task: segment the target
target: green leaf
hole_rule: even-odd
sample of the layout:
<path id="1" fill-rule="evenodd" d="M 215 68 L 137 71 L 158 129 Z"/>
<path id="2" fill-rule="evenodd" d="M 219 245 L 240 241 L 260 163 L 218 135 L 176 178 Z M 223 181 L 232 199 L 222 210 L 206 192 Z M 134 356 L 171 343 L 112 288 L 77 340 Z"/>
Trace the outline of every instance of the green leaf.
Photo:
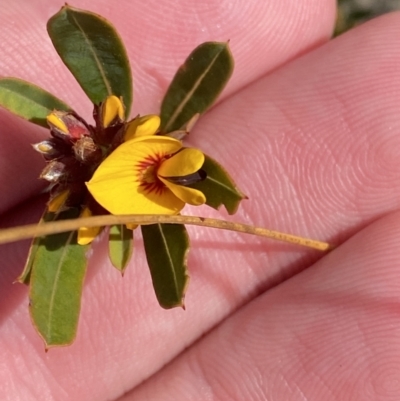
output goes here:
<path id="1" fill-rule="evenodd" d="M 202 113 L 210 107 L 225 86 L 231 75 L 233 70 L 233 59 L 227 43 L 210 42 L 206 42 L 197 47 L 189 56 L 177 72 L 167 91 L 162 103 L 161 110 L 161 121 L 160 132 L 165 133 L 181 129 L 196 113 Z"/>
<path id="2" fill-rule="evenodd" d="M 110 95 L 122 96 L 126 109 L 126 113 L 128 117 L 132 101 L 132 81 L 129 61 L 122 41 L 115 29 L 109 22 L 99 15 L 65 5 L 48 21 L 47 28 L 50 37 L 56 50 L 65 64 L 71 72 L 91 101 L 97 105 Z"/>
<path id="3" fill-rule="evenodd" d="M 48 128 L 46 118 L 53 110 L 68 111 L 72 110 L 69 106 L 50 93 L 31 83 L 15 78 L 0 78 L 0 106 L 21 117 L 35 124 Z"/>
<path id="4" fill-rule="evenodd" d="M 37 251 L 43 239 L 42 237 L 35 237 L 32 241 L 29 251 L 26 263 L 22 272 L 16 280 L 19 283 L 28 285 L 30 280 L 30 274 L 36 257 Z M 56 220 L 57 214 L 49 212 L 45 212 L 40 220 L 38 224 L 40 224 Z"/>
<path id="5" fill-rule="evenodd" d="M 33 238 L 28 252 L 28 256 L 23 270 L 20 275 L 16 278 L 15 282 L 21 283 L 22 284 L 29 285 L 30 281 L 30 276 L 32 268 L 35 258 L 38 247 L 39 246 L 40 238 Z"/>
<path id="6" fill-rule="evenodd" d="M 218 210 L 221 205 L 224 205 L 229 214 L 235 214 L 242 199 L 247 199 L 247 196 L 242 193 L 235 184 L 233 180 L 222 166 L 210 157 L 205 154 L 205 161 L 202 168 L 207 174 L 207 176 L 205 180 L 187 186 L 200 190 L 206 197 L 206 204 Z"/>
<path id="7" fill-rule="evenodd" d="M 88 246 L 77 245 L 77 232 L 67 232 L 65 233 L 49 235 L 42 238 L 36 252 L 36 256 L 33 262 L 30 280 L 30 312 L 33 323 L 48 348 L 53 346 L 68 345 L 72 343 L 76 334 L 79 316 L 83 283 L 87 264 L 86 253 Z M 79 209 L 71 209 L 59 214 L 55 220 L 61 220 L 79 217 Z"/>
<path id="8" fill-rule="evenodd" d="M 109 254 L 110 260 L 114 267 L 119 270 L 123 274 L 131 258 L 133 250 L 133 230 L 129 229 L 124 225 L 114 225 L 110 227 L 109 236 Z"/>
<path id="9" fill-rule="evenodd" d="M 152 225 L 142 225 L 141 227 L 147 259 L 151 274 L 154 289 L 159 303 L 163 308 L 167 309 L 179 306 L 184 306 L 184 297 L 189 278 L 186 264 L 187 254 L 189 247 L 189 238 L 186 229 L 184 225 L 164 224 L 156 224 Z"/>

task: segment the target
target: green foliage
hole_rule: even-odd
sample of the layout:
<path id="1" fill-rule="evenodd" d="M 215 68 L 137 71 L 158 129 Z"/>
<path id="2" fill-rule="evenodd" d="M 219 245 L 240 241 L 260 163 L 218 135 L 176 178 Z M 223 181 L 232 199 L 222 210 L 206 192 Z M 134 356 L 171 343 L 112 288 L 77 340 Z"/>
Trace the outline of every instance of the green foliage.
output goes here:
<path id="1" fill-rule="evenodd" d="M 121 112 L 107 125 L 102 122 L 102 106 L 94 108 L 95 125 L 91 126 L 76 114 L 56 113 L 60 111 L 73 111 L 70 107 L 49 93 L 34 85 L 15 78 L 2 78 L 0 82 L 0 106 L 36 124 L 47 127 L 46 117 L 52 112 L 51 138 L 41 144 L 49 150 L 42 151 L 47 161 L 44 177 L 52 183 L 52 194 L 62 195 L 60 188 L 68 195 L 59 208 L 68 209 L 59 213 L 46 212 L 39 223 L 80 218 L 82 211 L 89 210 L 90 214 L 105 213 L 87 192 L 85 184 L 107 154 L 106 148 L 115 149 L 122 141 L 126 122 Z M 87 264 L 86 252 L 90 245 L 78 245 L 76 231 L 34 238 L 25 267 L 16 281 L 30 285 L 30 312 L 33 324 L 48 347 L 71 344 L 75 337 L 79 318 L 82 290 Z M 96 106 L 112 95 L 122 98 L 128 117 L 132 102 L 132 82 L 130 66 L 123 43 L 112 25 L 101 16 L 65 5 L 47 23 L 48 33 L 59 55 L 89 98 Z M 160 135 L 183 128 L 196 114 L 205 112 L 213 103 L 225 86 L 233 71 L 233 60 L 227 43 L 207 42 L 197 47 L 189 56 L 176 74 L 162 102 Z M 141 225 L 146 254 L 155 292 L 160 305 L 167 309 L 184 305 L 184 298 L 189 279 L 186 262 L 190 240 L 184 225 L 164 224 Z M 206 179 L 190 186 L 204 192 L 208 205 L 217 209 L 223 204 L 231 215 L 236 212 L 241 200 L 245 198 L 226 171 L 207 155 L 202 169 L 208 174 Z M 133 250 L 133 232 L 124 225 L 114 225 L 109 230 L 109 255 L 112 265 L 123 274 L 131 258 Z M 85 239 L 90 241 L 95 234 Z"/>
<path id="2" fill-rule="evenodd" d="M 233 70 L 233 59 L 228 46 L 228 43 L 206 42 L 197 47 L 188 57 L 184 63 L 177 72 L 167 91 L 162 103 L 161 110 L 161 124 L 160 129 L 162 133 L 166 133 L 181 129 L 195 114 L 205 112 L 212 104 L 225 86 L 231 75 Z"/>
<path id="3" fill-rule="evenodd" d="M 49 235 L 39 239 L 39 244 L 35 247 L 30 276 L 30 312 L 33 323 L 46 344 L 47 348 L 54 346 L 71 344 L 75 338 L 79 317 L 84 276 L 86 272 L 87 260 L 86 256 L 87 246 L 78 245 L 76 232 L 65 232 L 65 233 Z M 54 220 L 61 220 L 79 217 L 79 210 L 70 208 L 68 211 L 60 213 Z"/>
<path id="4" fill-rule="evenodd" d="M 115 225 L 110 227 L 109 238 L 109 254 L 110 260 L 114 267 L 118 270 L 123 274 L 131 258 L 133 251 L 133 230 L 129 229 L 124 225 Z"/>
<path id="5" fill-rule="evenodd" d="M 37 253 L 38 248 L 43 242 L 44 238 L 40 237 L 35 237 L 32 241 L 28 254 L 27 260 L 23 270 L 19 277 L 15 280 L 17 282 L 28 285 L 30 280 L 30 275 Z M 46 211 L 42 217 L 38 224 L 54 221 L 56 220 L 57 216 L 55 213 L 51 213 Z"/>
<path id="6" fill-rule="evenodd" d="M 235 214 L 241 201 L 247 198 L 238 188 L 235 184 L 233 180 L 222 166 L 210 157 L 206 155 L 202 169 L 207 173 L 207 178 L 204 180 L 194 184 L 188 185 L 192 188 L 198 189 L 206 195 L 206 204 L 215 209 L 219 209 L 221 205 L 224 205 L 229 214 Z"/>
<path id="7" fill-rule="evenodd" d="M 189 278 L 187 272 L 187 268 L 186 261 L 189 248 L 189 238 L 186 229 L 184 225 L 165 224 L 141 225 L 147 260 L 151 274 L 154 289 L 159 303 L 163 308 L 167 309 L 179 306 L 184 306 L 184 297 Z"/>
<path id="8" fill-rule="evenodd" d="M 61 58 L 92 102 L 97 105 L 104 100 L 107 96 L 114 95 L 122 98 L 126 108 L 126 115 L 129 115 L 132 102 L 132 81 L 130 67 L 125 48 L 118 34 L 110 23 L 97 14 L 81 10 L 65 5 L 60 11 L 49 20 L 47 26 L 48 32 L 53 44 Z"/>
<path id="9" fill-rule="evenodd" d="M 0 81 L 0 106 L 21 117 L 31 122 L 47 128 L 46 116 L 55 109 L 62 111 L 70 111 L 73 109 L 50 93 L 31 83 L 15 78 L 2 78 Z"/>

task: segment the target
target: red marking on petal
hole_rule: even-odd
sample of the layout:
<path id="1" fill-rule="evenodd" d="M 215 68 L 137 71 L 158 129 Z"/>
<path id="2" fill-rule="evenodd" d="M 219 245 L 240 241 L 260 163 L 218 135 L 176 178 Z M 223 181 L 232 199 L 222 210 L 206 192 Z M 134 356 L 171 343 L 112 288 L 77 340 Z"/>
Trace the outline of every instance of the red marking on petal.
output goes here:
<path id="1" fill-rule="evenodd" d="M 167 187 L 158 179 L 157 172 L 158 169 L 163 160 L 165 160 L 165 155 L 154 154 L 156 155 L 150 155 L 141 161 L 136 165 L 138 180 L 140 183 L 140 187 L 144 192 L 148 193 L 154 193 L 160 196 L 162 196 L 165 191 L 168 191 Z"/>

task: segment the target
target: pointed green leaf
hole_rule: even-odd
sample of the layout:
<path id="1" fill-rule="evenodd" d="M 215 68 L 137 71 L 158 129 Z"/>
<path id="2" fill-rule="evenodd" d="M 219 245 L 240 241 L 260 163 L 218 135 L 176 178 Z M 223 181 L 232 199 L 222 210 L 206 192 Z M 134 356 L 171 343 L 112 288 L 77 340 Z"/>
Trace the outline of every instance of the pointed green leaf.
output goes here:
<path id="1" fill-rule="evenodd" d="M 183 305 L 185 293 L 189 278 L 186 264 L 187 254 L 189 247 L 189 238 L 186 229 L 184 225 L 165 224 L 141 225 L 146 255 L 151 274 L 154 289 L 160 306 L 167 309 Z"/>
<path id="2" fill-rule="evenodd" d="M 247 196 L 242 193 L 235 184 L 233 180 L 222 166 L 210 157 L 205 154 L 205 161 L 202 168 L 207 174 L 207 178 L 204 180 L 188 186 L 197 189 L 204 193 L 206 197 L 206 204 L 218 210 L 221 205 L 224 205 L 229 214 L 233 214 L 236 213 L 238 206 L 243 199 L 247 199 Z"/>
<path id="3" fill-rule="evenodd" d="M 22 284 L 29 285 L 30 280 L 30 276 L 32 268 L 35 258 L 38 247 L 39 246 L 40 238 L 33 238 L 28 253 L 27 260 L 26 260 L 24 268 L 20 275 L 16 278 L 15 282 L 21 283 Z"/>
<path id="4" fill-rule="evenodd" d="M 110 95 L 122 96 L 126 109 L 126 113 L 128 117 L 132 101 L 132 81 L 129 61 L 122 41 L 115 29 L 109 22 L 99 15 L 66 5 L 48 21 L 47 28 L 50 37 L 56 50 L 65 64 L 74 76 L 88 97 L 94 104 L 98 104 Z"/>
<path id="5" fill-rule="evenodd" d="M 30 280 L 30 313 L 34 325 L 44 341 L 47 348 L 54 346 L 67 345 L 72 343 L 76 334 L 79 316 L 83 283 L 87 264 L 86 253 L 88 246 L 78 245 L 76 240 L 77 236 L 76 232 L 68 232 L 50 235 L 42 238 L 36 252 L 36 256 L 33 262 Z M 56 220 L 61 220 L 79 217 L 79 210 L 71 209 L 59 214 Z"/>
<path id="6" fill-rule="evenodd" d="M 202 113 L 210 107 L 224 87 L 231 75 L 233 70 L 233 59 L 228 46 L 228 43 L 206 42 L 197 47 L 189 56 L 177 72 L 167 91 L 162 103 L 161 110 L 161 124 L 160 131 L 166 133 L 180 129 L 197 113 Z"/>
<path id="7" fill-rule="evenodd" d="M 50 93 L 31 83 L 15 78 L 0 78 L 0 106 L 21 117 L 31 122 L 44 127 L 48 127 L 46 120 L 47 115 L 54 110 L 67 111 L 73 110 L 69 106 Z"/>
<path id="8" fill-rule="evenodd" d="M 35 237 L 32 241 L 25 266 L 21 274 L 15 281 L 20 283 L 28 285 L 30 280 L 30 274 L 36 257 L 37 251 L 41 243 L 45 237 Z M 56 220 L 57 214 L 45 211 L 43 215 L 38 224 L 49 222 Z"/>
<path id="9" fill-rule="evenodd" d="M 110 260 L 114 267 L 119 270 L 123 274 L 131 258 L 133 250 L 133 230 L 127 228 L 126 225 L 114 225 L 110 227 L 109 236 L 109 254 Z"/>

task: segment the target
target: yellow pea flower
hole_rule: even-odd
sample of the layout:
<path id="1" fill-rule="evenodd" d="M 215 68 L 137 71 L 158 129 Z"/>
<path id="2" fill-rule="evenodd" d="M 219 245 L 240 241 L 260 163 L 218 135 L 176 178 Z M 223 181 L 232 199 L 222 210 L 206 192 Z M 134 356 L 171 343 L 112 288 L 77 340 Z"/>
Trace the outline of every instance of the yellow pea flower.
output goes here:
<path id="1" fill-rule="evenodd" d="M 149 136 L 154 135 L 157 131 L 160 125 L 161 121 L 159 115 L 145 115 L 147 116 L 138 117 L 127 123 L 126 132 L 125 130 L 124 139 L 126 141 L 131 140 L 140 137 L 145 136 Z"/>
<path id="2" fill-rule="evenodd" d="M 179 140 L 163 136 L 143 136 L 125 142 L 110 154 L 98 167 L 90 181 L 86 183 L 89 191 L 98 203 L 112 214 L 176 214 L 180 212 L 186 203 L 194 205 L 201 205 L 207 200 L 201 191 L 184 186 L 185 178 L 196 176 L 204 163 L 204 154 L 199 150 L 192 148 L 184 148 Z"/>
<path id="3" fill-rule="evenodd" d="M 116 96 L 112 95 L 108 96 L 101 106 L 102 122 L 104 128 L 108 127 L 116 122 L 122 122 L 125 117 L 125 108 L 121 100 Z"/>
<path id="4" fill-rule="evenodd" d="M 77 241 L 79 245 L 86 245 L 92 242 L 95 238 L 100 232 L 102 228 L 103 227 L 82 227 L 78 229 Z M 92 212 L 91 211 L 88 207 L 84 207 L 80 215 L 80 217 L 88 217 L 92 216 Z"/>
<path id="5" fill-rule="evenodd" d="M 48 202 L 47 211 L 55 213 L 60 211 L 64 207 L 67 200 L 70 194 L 69 190 L 65 190 L 59 193 Z"/>

